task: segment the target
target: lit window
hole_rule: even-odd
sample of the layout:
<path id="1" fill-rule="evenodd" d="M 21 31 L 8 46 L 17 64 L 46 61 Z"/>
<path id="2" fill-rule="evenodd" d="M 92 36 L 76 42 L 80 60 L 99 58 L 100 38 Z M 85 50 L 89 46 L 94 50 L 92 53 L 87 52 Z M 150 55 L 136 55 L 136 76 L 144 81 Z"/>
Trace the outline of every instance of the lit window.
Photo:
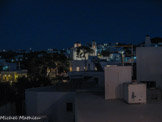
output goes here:
<path id="1" fill-rule="evenodd" d="M 95 70 L 97 70 L 97 67 L 95 67 Z"/>
<path id="2" fill-rule="evenodd" d="M 72 72 L 72 68 L 71 65 L 69 69 L 70 71 L 71 72 Z"/>
<path id="3" fill-rule="evenodd" d="M 84 70 L 87 70 L 87 67 L 84 67 Z"/>
<path id="4" fill-rule="evenodd" d="M 80 71 L 80 67 L 76 67 L 76 71 Z"/>
<path id="5" fill-rule="evenodd" d="M 77 47 L 77 44 L 74 44 L 74 47 Z"/>

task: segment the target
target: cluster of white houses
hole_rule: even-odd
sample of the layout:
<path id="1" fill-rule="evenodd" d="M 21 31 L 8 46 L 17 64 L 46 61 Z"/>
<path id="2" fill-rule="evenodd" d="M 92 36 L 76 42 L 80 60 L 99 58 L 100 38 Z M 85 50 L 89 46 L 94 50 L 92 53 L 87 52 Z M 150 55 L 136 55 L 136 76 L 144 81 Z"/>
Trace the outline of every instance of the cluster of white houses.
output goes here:
<path id="1" fill-rule="evenodd" d="M 40 115 L 45 116 L 41 121 L 52 122 L 70 122 L 74 121 L 79 122 L 106 122 L 107 113 L 111 114 L 113 112 L 118 109 L 112 106 L 114 105 L 112 101 L 109 102 L 109 99 L 123 99 L 129 103 L 147 103 L 147 90 L 151 87 L 155 89 L 162 89 L 162 47 L 156 47 L 152 46 L 150 41 L 150 37 L 146 36 L 145 46 L 141 47 L 137 47 L 136 52 L 136 60 L 137 58 L 136 66 L 137 70 L 136 71 L 137 77 L 136 81 L 132 81 L 132 66 L 126 66 L 110 64 L 107 61 L 96 58 L 96 53 L 86 58 L 89 60 L 84 60 L 77 58 L 76 53 L 76 48 L 82 44 L 76 43 L 72 49 L 73 53 L 72 58 L 75 59 L 70 62 L 70 71 L 68 74 L 71 80 L 78 82 L 80 78 L 83 82 L 85 80 L 88 82 L 96 82 L 96 87 L 89 89 L 76 89 L 72 91 L 62 89 L 58 91 L 55 87 L 46 87 L 42 88 L 30 89 L 26 90 L 26 111 L 27 115 Z M 134 111 L 135 114 L 129 115 L 135 118 L 139 121 L 143 121 L 140 115 L 136 117 L 137 111 L 143 110 L 138 108 L 138 109 Z M 120 113 L 119 119 L 130 121 L 132 120 L 132 118 L 126 117 Z M 95 93 L 102 93 L 104 91 L 105 100 L 95 95 Z M 152 120 L 151 116 L 147 114 L 140 113 L 145 119 Z M 121 104 L 120 107 L 116 104 L 120 109 L 122 106 L 128 107 L 123 104 L 118 102 L 118 104 Z M 96 50 L 95 43 L 93 42 L 92 49 Z M 130 110 L 130 106 L 126 111 L 130 111 L 133 113 L 133 110 Z M 115 116 L 111 121 L 117 121 Z M 110 113 L 110 108 L 114 110 Z M 123 111 L 119 110 L 123 113 L 125 108 L 123 108 Z M 160 117 L 158 113 L 155 116 Z M 109 119 L 110 119 L 114 116 L 110 116 Z M 91 90 L 92 94 L 89 94 Z M 88 101 L 91 100 L 91 103 Z M 122 119 L 122 115 L 124 116 Z"/>

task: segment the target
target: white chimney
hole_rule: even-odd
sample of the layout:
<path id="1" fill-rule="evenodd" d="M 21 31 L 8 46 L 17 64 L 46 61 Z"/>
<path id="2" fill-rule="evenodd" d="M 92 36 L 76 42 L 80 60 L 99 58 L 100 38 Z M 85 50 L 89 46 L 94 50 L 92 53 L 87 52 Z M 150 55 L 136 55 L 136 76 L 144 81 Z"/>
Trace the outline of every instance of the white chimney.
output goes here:
<path id="1" fill-rule="evenodd" d="M 145 47 L 151 46 L 151 40 L 149 35 L 146 35 L 145 42 Z"/>

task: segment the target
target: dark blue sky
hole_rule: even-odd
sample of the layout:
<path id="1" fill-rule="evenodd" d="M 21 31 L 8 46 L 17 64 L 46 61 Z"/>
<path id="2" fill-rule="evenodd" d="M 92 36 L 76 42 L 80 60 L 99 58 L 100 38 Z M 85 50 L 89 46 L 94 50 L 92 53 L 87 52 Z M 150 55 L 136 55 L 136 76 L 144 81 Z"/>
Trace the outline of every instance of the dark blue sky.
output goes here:
<path id="1" fill-rule="evenodd" d="M 0 49 L 27 49 L 30 47 L 34 49 L 61 48 L 71 47 L 75 41 L 81 41 L 82 43 L 89 42 L 95 40 L 100 43 L 105 42 L 129 42 L 138 43 L 144 40 L 146 34 L 148 34 L 152 37 L 162 37 L 162 2 L 159 2 L 159 0 L 132 1 L 128 0 L 120 1 L 122 0 L 110 0 L 112 1 L 104 0 L 0 0 Z"/>

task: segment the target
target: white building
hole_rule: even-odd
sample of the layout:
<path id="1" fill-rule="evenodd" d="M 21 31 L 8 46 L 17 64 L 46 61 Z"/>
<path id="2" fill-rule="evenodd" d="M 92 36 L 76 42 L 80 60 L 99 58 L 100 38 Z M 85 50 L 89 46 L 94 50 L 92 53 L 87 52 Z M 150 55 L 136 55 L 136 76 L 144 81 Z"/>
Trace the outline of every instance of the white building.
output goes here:
<path id="1" fill-rule="evenodd" d="M 85 70 L 86 62 L 85 60 L 70 60 L 70 69 L 69 67 L 70 71 L 70 72 L 75 71 L 84 71 Z"/>
<path id="2" fill-rule="evenodd" d="M 91 54 L 87 53 L 86 52 L 85 57 L 79 57 L 77 52 L 77 48 L 82 46 L 80 42 L 78 42 L 74 43 L 74 47 L 72 49 L 71 47 L 70 55 L 71 59 L 76 60 L 85 60 L 86 59 L 87 60 L 89 56 L 97 56 L 97 46 L 95 41 L 92 41 L 92 45 L 91 49 L 93 50 L 93 53 L 89 53 Z M 82 51 L 82 50 L 81 49 L 81 51 Z M 80 53 L 81 53 L 81 52 L 80 51 Z"/>
<path id="3" fill-rule="evenodd" d="M 70 72 L 75 71 L 103 71 L 105 66 L 109 63 L 105 60 L 103 60 L 96 57 L 98 56 L 89 56 L 88 60 L 70 60 L 70 69 L 69 67 L 70 71 Z"/>
<path id="4" fill-rule="evenodd" d="M 147 47 L 151 46 L 151 40 L 149 35 L 146 35 L 145 42 L 145 47 Z"/>
<path id="5" fill-rule="evenodd" d="M 96 41 L 93 40 L 92 42 L 92 46 L 91 49 L 93 49 L 93 53 L 89 55 L 93 56 L 97 56 L 97 46 Z"/>
<path id="6" fill-rule="evenodd" d="M 27 72 L 29 71 L 25 70 L 17 70 L 13 71 L 1 71 L 0 74 L 0 81 L 3 82 L 8 82 L 12 83 L 13 82 L 17 82 L 18 80 L 18 78 L 25 77 L 27 77 Z"/>
<path id="7" fill-rule="evenodd" d="M 26 112 L 26 115 L 44 116 L 45 118 L 40 122 L 73 122 L 75 118 L 74 117 L 75 110 L 74 108 L 75 92 L 69 91 L 70 92 L 62 91 L 55 91 L 57 90 L 53 87 L 43 87 L 41 88 L 37 88 L 27 89 L 25 93 Z"/>
<path id="8" fill-rule="evenodd" d="M 156 82 L 156 87 L 160 87 L 162 90 L 162 47 L 137 47 L 136 51 L 136 55 L 137 71 L 137 81 L 150 82 Z"/>
<path id="9" fill-rule="evenodd" d="M 132 67 L 130 66 L 111 66 L 109 65 L 105 67 L 105 99 L 122 99 L 123 97 L 123 83 L 127 82 L 131 82 L 132 80 Z"/>

